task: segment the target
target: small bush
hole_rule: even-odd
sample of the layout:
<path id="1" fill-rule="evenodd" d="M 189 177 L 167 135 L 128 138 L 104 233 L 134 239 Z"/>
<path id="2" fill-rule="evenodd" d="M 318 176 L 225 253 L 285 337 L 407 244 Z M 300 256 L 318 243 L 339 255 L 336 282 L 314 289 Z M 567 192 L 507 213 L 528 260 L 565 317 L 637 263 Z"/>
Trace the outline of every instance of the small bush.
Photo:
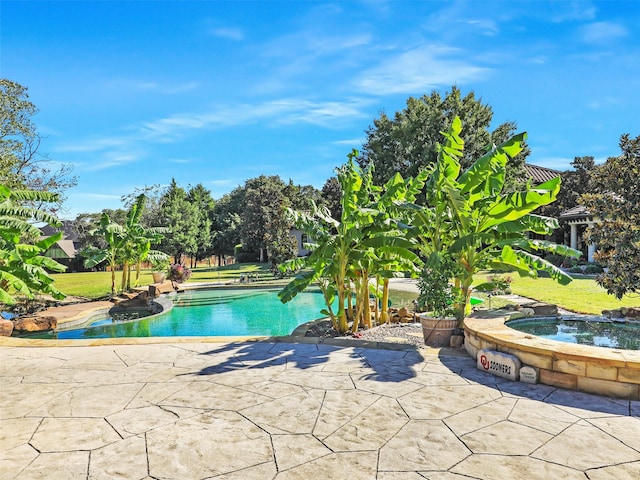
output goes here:
<path id="1" fill-rule="evenodd" d="M 576 273 L 580 274 L 584 273 L 583 268 L 577 265 L 575 265 L 571 267 L 567 270 L 571 273 Z"/>
<path id="2" fill-rule="evenodd" d="M 598 265 L 594 264 L 590 264 L 584 269 L 584 273 L 589 274 L 598 274 L 603 272 L 603 268 Z"/>
<path id="3" fill-rule="evenodd" d="M 548 254 L 544 259 L 556 266 L 559 267 L 563 266 L 563 264 L 566 264 L 566 257 L 556 254 Z"/>
<path id="4" fill-rule="evenodd" d="M 191 276 L 192 272 L 189 268 L 182 264 L 172 264 L 169 268 L 169 274 L 168 276 L 169 280 L 174 281 L 180 283 L 187 281 Z"/>
<path id="5" fill-rule="evenodd" d="M 257 252 L 239 251 L 236 255 L 236 263 L 254 263 L 259 261 L 259 253 Z"/>

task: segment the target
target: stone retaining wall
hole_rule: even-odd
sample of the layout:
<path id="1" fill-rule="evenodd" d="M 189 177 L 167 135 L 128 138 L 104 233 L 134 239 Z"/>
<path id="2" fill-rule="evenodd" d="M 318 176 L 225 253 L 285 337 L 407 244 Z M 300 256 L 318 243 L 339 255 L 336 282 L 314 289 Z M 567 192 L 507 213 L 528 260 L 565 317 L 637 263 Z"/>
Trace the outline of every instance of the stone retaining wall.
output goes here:
<path id="1" fill-rule="evenodd" d="M 465 348 L 471 357 L 476 358 L 479 350 L 486 349 L 515 355 L 525 365 L 534 367 L 539 373 L 540 383 L 562 388 L 633 400 L 640 400 L 640 352 L 636 351 L 587 346 L 549 340 L 512 329 L 504 324 L 507 320 L 517 318 L 522 315 L 504 312 L 490 313 L 484 312 L 465 319 Z"/>

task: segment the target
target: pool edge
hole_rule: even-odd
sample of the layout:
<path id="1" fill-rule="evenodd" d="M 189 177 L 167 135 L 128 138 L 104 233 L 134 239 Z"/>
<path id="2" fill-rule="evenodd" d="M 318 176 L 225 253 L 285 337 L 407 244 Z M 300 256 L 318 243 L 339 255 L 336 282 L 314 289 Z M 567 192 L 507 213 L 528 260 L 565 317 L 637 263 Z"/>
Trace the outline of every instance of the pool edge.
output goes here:
<path id="1" fill-rule="evenodd" d="M 495 311 L 472 315 L 464 320 L 465 337 L 465 349 L 472 358 L 477 358 L 478 350 L 487 349 L 512 354 L 519 358 L 523 365 L 532 366 L 538 370 L 540 383 L 552 386 L 630 400 L 640 400 L 640 351 L 617 349 L 571 344 L 542 338 L 513 329 L 505 325 L 506 321 L 514 319 L 520 314 L 503 311 Z"/>

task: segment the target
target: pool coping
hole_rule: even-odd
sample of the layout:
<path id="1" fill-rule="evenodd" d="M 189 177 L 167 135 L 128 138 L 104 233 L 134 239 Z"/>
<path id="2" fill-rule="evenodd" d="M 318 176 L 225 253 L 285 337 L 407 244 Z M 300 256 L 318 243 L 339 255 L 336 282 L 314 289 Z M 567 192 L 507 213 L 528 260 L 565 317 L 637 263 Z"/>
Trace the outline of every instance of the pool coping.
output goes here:
<path id="1" fill-rule="evenodd" d="M 534 335 L 518 331 L 505 325 L 507 321 L 525 317 L 522 313 L 497 310 L 478 312 L 464 320 L 465 337 L 465 348 L 470 356 L 476 360 L 479 350 L 492 350 L 515 355 L 525 365 L 532 366 L 537 370 L 540 383 L 563 388 L 640 401 L 640 351 L 607 348 L 574 344 L 541 338 Z"/>

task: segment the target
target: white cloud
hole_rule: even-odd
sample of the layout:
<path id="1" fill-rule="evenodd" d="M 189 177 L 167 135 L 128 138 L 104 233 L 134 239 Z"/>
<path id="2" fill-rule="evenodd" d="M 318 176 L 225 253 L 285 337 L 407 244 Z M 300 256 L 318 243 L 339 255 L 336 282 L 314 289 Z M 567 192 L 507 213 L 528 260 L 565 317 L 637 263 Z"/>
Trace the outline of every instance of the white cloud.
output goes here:
<path id="1" fill-rule="evenodd" d="M 541 157 L 531 161 L 533 164 L 544 167 L 561 171 L 567 170 L 571 168 L 571 163 L 575 158 L 557 157 Z"/>
<path id="2" fill-rule="evenodd" d="M 88 200 L 115 200 L 120 201 L 122 195 L 104 194 L 95 193 L 81 192 L 77 192 L 69 195 L 77 199 Z"/>
<path id="3" fill-rule="evenodd" d="M 588 43 L 597 44 L 609 42 L 628 35 L 627 29 L 622 25 L 611 22 L 595 22 L 583 27 L 581 32 L 583 40 Z"/>
<path id="4" fill-rule="evenodd" d="M 104 86 L 110 90 L 117 91 L 120 95 L 124 92 L 143 92 L 161 95 L 176 95 L 192 91 L 198 88 L 199 84 L 193 81 L 183 82 L 163 82 L 126 78 L 115 78 L 104 82 Z"/>
<path id="5" fill-rule="evenodd" d="M 90 164 L 84 164 L 84 169 L 91 171 L 101 170 L 114 167 L 119 167 L 128 164 L 136 162 L 140 160 L 140 156 L 132 153 L 112 152 L 107 152 L 97 161 Z"/>
<path id="6" fill-rule="evenodd" d="M 122 166 L 143 160 L 147 155 L 145 144 L 158 144 L 174 142 L 199 131 L 219 129 L 262 122 L 267 126 L 292 125 L 303 123 L 334 129 L 355 118 L 366 118 L 367 114 L 363 112 L 363 107 L 369 104 L 370 100 L 354 98 L 341 102 L 336 101 L 318 102 L 294 98 L 285 98 L 256 104 L 217 105 L 200 112 L 179 113 L 120 129 L 125 132 L 118 137 L 88 138 L 72 143 L 61 144 L 56 147 L 55 152 L 83 154 L 89 159 L 74 163 L 79 170 L 92 171 Z M 177 158 L 170 161 L 176 163 L 189 163 L 189 159 Z"/>
<path id="7" fill-rule="evenodd" d="M 342 102 L 315 102 L 301 99 L 285 98 L 257 104 L 220 105 L 199 113 L 188 113 L 176 114 L 150 122 L 144 123 L 140 129 L 141 136 L 149 140 L 153 139 L 170 141 L 180 137 L 189 131 L 227 127 L 243 124 L 249 124 L 264 120 L 270 120 L 272 124 L 287 125 L 301 122 L 331 128 L 337 128 L 336 123 L 348 119 L 365 117 L 367 115 L 360 109 L 367 103 L 357 99 L 353 99 Z"/>
<path id="8" fill-rule="evenodd" d="M 230 28 L 215 28 L 211 29 L 209 33 L 214 36 L 225 39 L 235 41 L 240 41 L 244 39 L 244 34 L 242 30 L 237 28 Z"/>
<path id="9" fill-rule="evenodd" d="M 466 23 L 471 26 L 480 30 L 483 35 L 490 36 L 494 36 L 499 33 L 499 29 L 498 25 L 494 20 L 486 19 L 473 19 L 471 20 L 467 20 Z"/>
<path id="10" fill-rule="evenodd" d="M 102 138 L 91 138 L 71 143 L 63 143 L 56 146 L 54 151 L 64 153 L 90 153 L 114 148 L 125 147 L 128 143 L 127 139 L 120 137 L 104 137 Z"/>
<path id="11" fill-rule="evenodd" d="M 354 146 L 360 146 L 364 143 L 366 139 L 364 137 L 360 138 L 348 139 L 343 140 L 339 140 L 331 142 L 331 144 L 335 145 L 339 145 Z"/>
<path id="12" fill-rule="evenodd" d="M 488 69 L 465 62 L 460 51 L 450 47 L 434 45 L 424 45 L 388 59 L 378 66 L 366 72 L 356 81 L 356 85 L 365 92 L 376 95 L 397 94 L 413 94 L 445 85 L 461 84 L 482 78 L 488 73 Z"/>
<path id="13" fill-rule="evenodd" d="M 600 110 L 611 106 L 620 105 L 621 101 L 615 97 L 609 96 L 605 96 L 605 97 L 594 99 L 586 103 L 587 108 L 594 110 Z"/>

